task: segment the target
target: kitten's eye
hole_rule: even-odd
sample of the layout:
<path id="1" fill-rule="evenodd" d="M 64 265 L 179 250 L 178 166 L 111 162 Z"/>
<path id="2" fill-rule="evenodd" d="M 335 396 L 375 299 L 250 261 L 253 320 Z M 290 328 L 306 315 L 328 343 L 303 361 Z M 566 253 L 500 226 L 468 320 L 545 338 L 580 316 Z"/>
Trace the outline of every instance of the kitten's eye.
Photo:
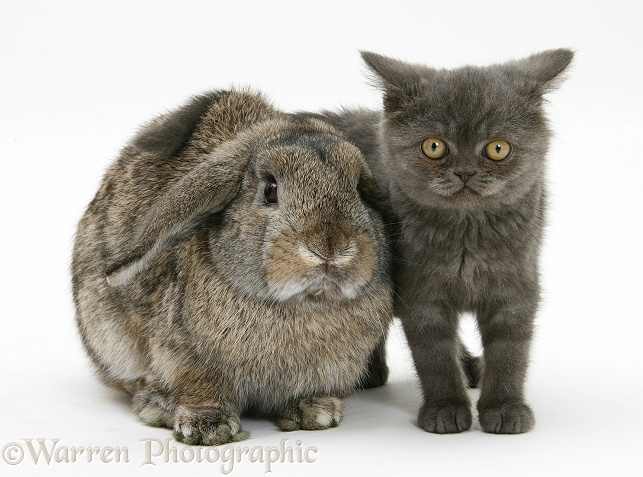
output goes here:
<path id="1" fill-rule="evenodd" d="M 270 181 L 266 186 L 264 192 L 265 202 L 269 204 L 276 204 L 278 201 L 278 197 L 277 193 L 278 189 L 276 181 Z"/>
<path id="2" fill-rule="evenodd" d="M 496 140 L 487 144 L 484 149 L 483 154 L 486 157 L 494 161 L 499 161 L 503 160 L 507 158 L 511 152 L 511 145 L 507 141 L 501 140 Z"/>
<path id="3" fill-rule="evenodd" d="M 423 140 L 421 147 L 423 154 L 430 159 L 437 160 L 441 159 L 447 155 L 449 151 L 446 143 L 442 139 L 434 137 L 430 137 Z"/>

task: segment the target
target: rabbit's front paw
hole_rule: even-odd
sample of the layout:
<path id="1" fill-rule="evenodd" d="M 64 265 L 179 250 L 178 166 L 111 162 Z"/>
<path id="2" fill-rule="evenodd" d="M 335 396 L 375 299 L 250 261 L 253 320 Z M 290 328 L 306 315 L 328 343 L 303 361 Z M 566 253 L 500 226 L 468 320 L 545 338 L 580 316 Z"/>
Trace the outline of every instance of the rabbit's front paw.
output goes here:
<path id="1" fill-rule="evenodd" d="M 301 429 L 306 430 L 322 430 L 331 427 L 336 427 L 342 419 L 344 409 L 344 405 L 340 399 L 329 396 L 317 397 L 296 401 L 290 404 L 283 410 L 279 424 L 280 429 L 284 431 L 292 431 Z"/>
<path id="2" fill-rule="evenodd" d="M 223 405 L 181 405 L 177 407 L 175 414 L 174 436 L 177 441 L 191 445 L 218 445 L 245 440 L 250 434 L 242 430 L 238 414 L 227 406 Z"/>
<path id="3" fill-rule="evenodd" d="M 176 407 L 176 400 L 174 396 L 157 384 L 144 381 L 142 381 L 133 395 L 132 401 L 134 413 L 144 422 L 148 425 L 156 427 L 163 427 L 172 429 L 174 425 L 174 411 Z"/>

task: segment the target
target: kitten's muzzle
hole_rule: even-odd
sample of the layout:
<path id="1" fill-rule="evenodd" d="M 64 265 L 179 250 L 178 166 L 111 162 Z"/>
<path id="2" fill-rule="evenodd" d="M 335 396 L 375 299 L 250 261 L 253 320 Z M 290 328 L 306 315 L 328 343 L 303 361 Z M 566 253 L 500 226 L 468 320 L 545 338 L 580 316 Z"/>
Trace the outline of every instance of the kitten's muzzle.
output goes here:
<path id="1" fill-rule="evenodd" d="M 474 175 L 475 173 L 476 172 L 459 171 L 455 171 L 454 174 L 460 177 L 460 178 L 464 184 L 466 184 L 470 177 Z"/>

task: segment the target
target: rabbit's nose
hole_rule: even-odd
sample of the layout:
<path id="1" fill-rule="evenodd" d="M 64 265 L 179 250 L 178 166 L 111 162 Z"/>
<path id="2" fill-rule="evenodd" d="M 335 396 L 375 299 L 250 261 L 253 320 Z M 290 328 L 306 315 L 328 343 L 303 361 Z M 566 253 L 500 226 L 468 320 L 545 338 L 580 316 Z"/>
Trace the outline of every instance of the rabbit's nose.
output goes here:
<path id="1" fill-rule="evenodd" d="M 301 244 L 299 248 L 300 255 L 308 261 L 312 262 L 316 265 L 324 265 L 324 269 L 328 269 L 332 266 L 339 266 L 350 262 L 354 257 L 357 250 L 354 243 L 352 242 L 338 247 L 318 247 L 305 244 Z"/>
<path id="2" fill-rule="evenodd" d="M 338 265 L 346 263 L 352 260 L 355 255 L 357 251 L 357 248 L 353 241 L 349 243 L 342 248 L 340 248 L 338 252 L 330 259 L 331 264 Z"/>

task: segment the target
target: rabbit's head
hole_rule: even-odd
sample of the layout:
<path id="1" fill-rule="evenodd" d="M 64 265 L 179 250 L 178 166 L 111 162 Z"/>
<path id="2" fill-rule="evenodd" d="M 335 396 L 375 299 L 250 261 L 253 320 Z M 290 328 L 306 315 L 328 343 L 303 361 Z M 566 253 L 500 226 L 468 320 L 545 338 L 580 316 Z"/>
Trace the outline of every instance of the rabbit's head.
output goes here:
<path id="1" fill-rule="evenodd" d="M 113 286 L 127 283 L 161 251 L 182 241 L 198 226 L 208 228 L 210 257 L 213 269 L 230 284 L 247 295 L 266 300 L 350 300 L 386 280 L 388 255 L 382 222 L 377 212 L 378 190 L 359 150 L 338 135 L 334 129 L 322 121 L 283 115 L 255 124 L 215 148 L 204 160 L 164 194 L 146 215 L 128 255 L 108 272 L 108 280 Z"/>

